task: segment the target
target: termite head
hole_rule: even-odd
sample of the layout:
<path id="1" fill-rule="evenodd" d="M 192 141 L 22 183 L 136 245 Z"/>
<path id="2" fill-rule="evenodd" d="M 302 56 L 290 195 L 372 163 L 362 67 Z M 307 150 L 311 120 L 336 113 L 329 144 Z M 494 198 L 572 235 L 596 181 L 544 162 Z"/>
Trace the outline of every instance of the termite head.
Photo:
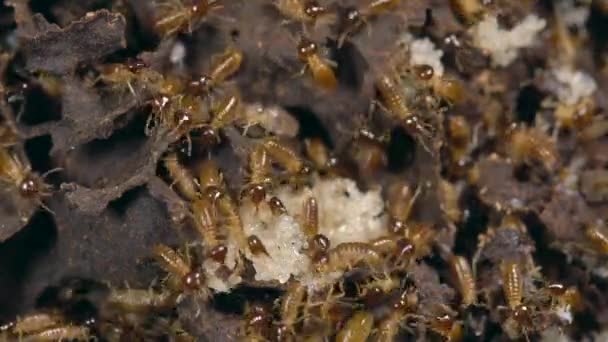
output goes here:
<path id="1" fill-rule="evenodd" d="M 33 198 L 38 196 L 41 194 L 46 194 L 48 186 L 42 182 L 39 178 L 32 174 L 29 174 L 19 185 L 19 192 L 23 197 L 28 198 Z"/>
<path id="2" fill-rule="evenodd" d="M 197 130 L 200 141 L 206 146 L 213 146 L 217 145 L 220 141 L 220 137 L 218 131 L 214 129 L 210 126 L 208 125 L 204 125 Z"/>
<path id="3" fill-rule="evenodd" d="M 224 264 L 225 260 L 228 250 L 227 246 L 223 245 L 225 244 L 221 244 L 216 246 L 209 251 L 208 256 L 213 260 L 219 263 Z"/>
<path id="4" fill-rule="evenodd" d="M 532 323 L 532 311 L 530 307 L 526 305 L 522 304 L 519 305 L 513 309 L 512 314 L 512 318 L 519 324 L 523 326 L 530 326 Z"/>
<path id="5" fill-rule="evenodd" d="M 430 80 L 433 78 L 434 74 L 434 70 L 432 66 L 425 64 L 421 64 L 413 66 L 413 71 L 416 77 L 421 80 L 426 81 Z"/>
<path id="6" fill-rule="evenodd" d="M 216 203 L 224 194 L 224 193 L 221 189 L 216 186 L 208 186 L 203 189 L 202 194 L 201 192 L 202 197 L 207 199 L 212 203 Z"/>
<path id="7" fill-rule="evenodd" d="M 252 254 L 257 256 L 261 254 L 266 254 L 264 255 L 270 256 L 261 240 L 255 235 L 250 235 L 248 238 L 248 243 L 250 250 Z"/>
<path id="8" fill-rule="evenodd" d="M 194 269 L 183 277 L 182 282 L 186 289 L 192 291 L 196 291 L 202 289 L 204 285 L 205 281 L 205 277 L 204 273 L 200 270 Z"/>
<path id="9" fill-rule="evenodd" d="M 207 75 L 203 75 L 197 79 L 193 80 L 188 83 L 188 91 L 193 94 L 198 95 L 202 95 L 206 94 L 211 90 L 213 85 L 213 81 L 211 77 Z"/>
<path id="10" fill-rule="evenodd" d="M 302 61 L 306 61 L 312 56 L 316 54 L 318 50 L 318 48 L 317 44 L 311 41 L 306 39 L 302 39 L 297 48 L 298 50 L 298 56 Z"/>
<path id="11" fill-rule="evenodd" d="M 125 64 L 129 71 L 134 72 L 134 73 L 139 71 L 150 66 L 147 63 L 142 60 L 137 58 L 132 58 L 134 59 L 128 59 Z"/>
<path id="12" fill-rule="evenodd" d="M 305 3 L 304 7 L 304 11 L 306 15 L 312 18 L 316 18 L 327 13 L 327 9 L 323 6 L 320 5 L 317 1 L 313 0 L 310 0 Z"/>
<path id="13" fill-rule="evenodd" d="M 269 199 L 268 204 L 273 214 L 277 216 L 282 215 L 287 213 L 287 211 L 280 199 L 275 196 L 273 196 L 273 197 Z"/>
<path id="14" fill-rule="evenodd" d="M 241 197 L 246 197 L 250 199 L 257 207 L 266 197 L 267 192 L 266 188 L 263 184 L 257 183 L 250 184 L 242 191 Z M 277 204 L 276 201 L 272 204 Z M 273 209 L 273 207 L 270 208 Z"/>

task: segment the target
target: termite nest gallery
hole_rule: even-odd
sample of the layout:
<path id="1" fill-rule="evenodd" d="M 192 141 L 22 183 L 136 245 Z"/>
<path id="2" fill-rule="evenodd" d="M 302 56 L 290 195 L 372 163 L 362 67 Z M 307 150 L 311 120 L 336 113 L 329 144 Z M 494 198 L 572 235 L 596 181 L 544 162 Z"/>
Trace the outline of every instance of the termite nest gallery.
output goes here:
<path id="1" fill-rule="evenodd" d="M 608 122 L 603 85 L 608 83 L 608 0 L 515 1 L 489 0 L 93 0 L 71 1 L 5 0 L 0 9 L 0 332 L 0 341 L 100 340 L 105 341 L 478 341 L 486 340 L 603 341 L 608 339 Z"/>

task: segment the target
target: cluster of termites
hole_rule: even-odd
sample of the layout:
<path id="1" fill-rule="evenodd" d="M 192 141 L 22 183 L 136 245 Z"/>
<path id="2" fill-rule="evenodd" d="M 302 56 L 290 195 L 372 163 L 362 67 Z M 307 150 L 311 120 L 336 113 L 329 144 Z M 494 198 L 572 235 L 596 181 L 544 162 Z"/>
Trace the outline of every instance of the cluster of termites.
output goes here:
<path id="1" fill-rule="evenodd" d="M 505 165 L 514 182 L 566 197 L 580 192 L 573 145 L 588 146 L 606 137 L 608 124 L 594 96 L 587 94 L 573 103 L 552 98 L 538 106 L 535 122 L 518 119 L 499 99 L 506 90 L 504 75 L 490 67 L 477 74 L 458 75 L 458 54 L 486 53 L 470 39 L 452 34 L 445 38 L 444 45 L 455 49 L 455 66 L 440 71 L 429 64 L 416 62 L 408 43 L 398 42 L 375 54 L 387 56 L 380 65 L 372 65 L 368 75 L 374 93 L 367 108 L 361 108 L 364 124 L 349 134 L 348 148 L 337 151 L 323 134 L 302 136 L 298 122 L 286 108 L 249 98 L 238 81 L 251 65 L 247 51 L 232 41 L 210 55 L 202 71 L 195 75 L 167 72 L 143 57 L 82 67 L 86 85 L 117 102 L 131 102 L 145 117 L 141 136 L 168 145 L 159 155 L 156 173 L 184 212 L 171 217 L 181 244 L 159 243 L 150 246 L 150 263 L 159 276 L 148 289 L 105 285 L 93 320 L 77 319 L 57 309 L 39 310 L 0 326 L 0 339 L 41 341 L 106 339 L 112 341 L 156 339 L 158 329 L 170 340 L 196 340 L 182 326 L 181 308 L 194 302 L 193 321 L 202 320 L 219 295 L 230 296 L 232 291 L 257 287 L 277 289 L 271 297 L 247 296 L 239 310 L 240 325 L 233 337 L 247 341 L 394 341 L 411 339 L 453 341 L 499 338 L 534 340 L 550 329 L 566 334 L 587 307 L 583 284 L 572 279 L 561 280 L 555 269 L 545 270 L 546 261 L 538 256 L 541 250 L 564 248 L 564 260 L 577 259 L 591 272 L 593 267 L 604 268 L 608 250 L 608 232 L 601 218 L 574 226 L 576 240 L 568 241 L 539 233 L 538 213 L 526 201 L 526 194 L 497 201 L 495 192 L 510 192 L 488 179 L 487 164 Z M 267 9 L 283 21 L 282 29 L 288 30 L 294 60 L 300 72 L 293 75 L 294 82 L 304 82 L 325 97 L 336 96 L 344 82 L 338 71 L 345 67 L 332 60 L 325 46 L 342 49 L 373 30 L 374 24 L 401 12 L 408 0 L 365 0 L 345 9 L 338 1 L 302 0 L 268 0 Z M 45 202 L 56 190 L 47 180 L 47 174 L 33 170 L 20 144 L 21 137 L 13 122 L 0 122 L 0 184 L 14 200 L 24 222 L 38 206 L 52 214 Z M 346 181 L 356 183 L 362 192 L 378 192 L 383 210 L 373 218 L 382 224 L 373 237 L 336 243 L 322 216 L 348 216 L 350 208 L 340 208 L 347 213 L 333 213 L 332 198 L 325 198 L 313 189 L 320 184 Z M 162 43 L 191 35 L 212 18 L 230 21 L 227 0 L 152 0 L 152 26 Z M 407 152 L 390 150 L 397 131 L 410 138 L 412 149 L 430 159 L 437 174 L 407 177 L 390 169 L 396 156 Z M 488 16 L 506 16 L 513 7 L 500 1 L 451 0 L 448 5 L 459 23 L 471 29 Z M 564 53 L 554 59 L 574 67 L 579 36 L 565 24 L 557 10 L 551 20 L 552 48 Z M 282 267 L 277 249 L 288 249 L 303 262 L 302 270 L 289 270 L 287 279 L 258 280 L 259 266 Z M 281 245 L 265 232 L 282 227 L 278 222 L 290 222 L 299 240 Z M 34 82 L 51 96 L 61 96 L 60 78 L 40 72 Z M 6 94 L 10 102 L 25 101 L 26 86 L 16 87 Z M 318 39 L 317 30 L 326 25 L 337 31 L 328 43 Z M 595 180 L 593 190 L 606 194 L 606 175 Z M 227 161 L 219 155 L 228 148 L 239 161 Z M 483 210 L 483 229 L 474 219 Z M 546 239 L 554 239 L 550 247 L 540 246 Z M 370 117 L 383 117 L 382 125 Z"/>

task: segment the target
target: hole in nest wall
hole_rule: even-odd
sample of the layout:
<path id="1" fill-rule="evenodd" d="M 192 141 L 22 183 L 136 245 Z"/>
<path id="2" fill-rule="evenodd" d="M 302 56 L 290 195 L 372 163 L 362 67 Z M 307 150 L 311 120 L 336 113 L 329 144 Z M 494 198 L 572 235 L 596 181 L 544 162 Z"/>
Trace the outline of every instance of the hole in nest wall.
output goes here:
<path id="1" fill-rule="evenodd" d="M 61 113 L 62 108 L 59 99 L 52 97 L 45 93 L 42 87 L 32 86 L 26 95 L 26 99 L 23 103 L 20 108 L 16 108 L 15 113 L 19 113 L 19 109 L 21 111 L 20 115 L 16 114 L 19 118 L 19 122 L 29 126 L 36 125 L 52 121 L 57 121 L 62 118 Z"/>
<path id="2" fill-rule="evenodd" d="M 356 46 L 350 42 L 346 41 L 340 49 L 336 50 L 335 61 L 338 64 L 337 75 L 340 84 L 356 91 L 360 90 L 363 84 L 365 73 L 369 67 L 365 59 Z"/>
<path id="3" fill-rule="evenodd" d="M 544 94 L 531 84 L 522 88 L 518 94 L 516 107 L 517 119 L 519 121 L 525 122 L 529 124 L 533 124 L 535 120 L 536 114 L 540 107 Z"/>
<path id="4" fill-rule="evenodd" d="M 42 173 L 52 168 L 51 160 L 49 154 L 51 149 L 53 145 L 52 139 L 50 135 L 44 135 L 27 140 L 24 145 L 25 151 L 28 157 L 31 166 L 33 170 Z"/>
<path id="5" fill-rule="evenodd" d="M 315 113 L 304 107 L 289 107 L 285 109 L 296 118 L 300 126 L 298 134 L 300 138 L 308 138 L 317 137 L 322 139 L 329 147 L 333 147 L 333 143 L 327 129 Z"/>
<path id="6" fill-rule="evenodd" d="M 121 197 L 112 201 L 108 204 L 108 208 L 113 212 L 120 216 L 124 216 L 124 215 L 130 206 L 137 198 L 141 194 L 145 187 L 137 187 L 123 193 Z"/>
<path id="7" fill-rule="evenodd" d="M 29 299 L 23 297 L 22 291 L 24 282 L 27 281 L 29 269 L 41 262 L 48 263 L 48 260 L 44 260 L 44 256 L 52 249 L 56 242 L 57 238 L 57 229 L 52 214 L 43 210 L 41 210 L 34 214 L 26 226 L 8 240 L 0 245 L 0 289 L 0 321 L 11 318 L 15 311 L 24 310 L 23 303 L 29 302 Z"/>
<path id="8" fill-rule="evenodd" d="M 465 205 L 461 206 L 467 208 L 464 214 L 463 221 L 459 222 L 454 244 L 454 253 L 457 254 L 466 256 L 470 259 L 475 252 L 477 248 L 478 235 L 483 233 L 489 221 L 488 210 L 489 210 L 479 199 L 476 194 L 474 189 L 468 188 L 465 189 L 461 198 Z"/>
<path id="9" fill-rule="evenodd" d="M 415 159 L 416 142 L 411 136 L 407 134 L 403 128 L 398 127 L 392 130 L 391 134 L 390 143 L 388 147 L 388 167 L 390 172 L 398 173 L 403 171 L 412 165 Z"/>

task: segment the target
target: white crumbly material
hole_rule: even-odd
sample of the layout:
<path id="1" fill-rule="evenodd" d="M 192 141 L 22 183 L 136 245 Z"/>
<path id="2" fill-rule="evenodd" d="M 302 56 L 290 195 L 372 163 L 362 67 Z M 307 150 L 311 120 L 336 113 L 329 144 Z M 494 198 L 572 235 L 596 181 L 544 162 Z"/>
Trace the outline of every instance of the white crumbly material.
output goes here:
<path id="1" fill-rule="evenodd" d="M 240 210 L 244 231 L 248 236 L 255 235 L 261 240 L 269 255 L 262 254 L 254 255 L 248 250 L 244 252 L 246 256 L 251 261 L 256 272 L 255 277 L 256 281 L 271 281 L 275 280 L 285 284 L 291 276 L 298 277 L 310 269 L 310 259 L 305 253 L 307 241 L 298 222 L 292 216 L 286 215 L 274 216 L 266 205 L 256 209 L 253 205 L 243 205 Z"/>
<path id="2" fill-rule="evenodd" d="M 227 292 L 240 283 L 241 283 L 242 279 L 239 275 L 233 274 L 229 276 L 226 280 L 219 278 L 216 274 L 217 269 L 222 265 L 217 262 L 208 258 L 203 263 L 203 268 L 205 271 L 208 287 L 218 292 Z M 236 265 L 237 250 L 236 245 L 232 243 L 228 243 L 227 248 L 228 249 L 225 260 L 225 264 L 229 269 L 234 269 Z"/>
<path id="3" fill-rule="evenodd" d="M 341 243 L 350 242 L 367 242 L 384 235 L 387 219 L 384 214 L 384 203 L 379 189 L 361 192 L 353 180 L 342 178 L 328 180 L 317 179 L 312 188 L 307 188 L 294 192 L 288 188 L 284 188 L 277 191 L 277 195 L 283 203 L 290 214 L 300 220 L 302 219 L 303 205 L 305 200 L 312 196 L 316 198 L 319 210 L 319 233 L 326 235 L 334 247 Z"/>
<path id="4" fill-rule="evenodd" d="M 417 64 L 426 64 L 432 66 L 435 75 L 442 76 L 444 72 L 444 67 L 441 62 L 441 58 L 444 53 L 442 50 L 436 48 L 435 44 L 428 38 L 415 39 L 408 31 L 401 36 L 398 42 L 398 44 L 404 47 L 408 47 L 410 55 L 410 64 L 416 65 Z"/>
<path id="5" fill-rule="evenodd" d="M 579 70 L 576 71 L 566 66 L 563 66 L 552 70 L 552 72 L 559 85 L 555 91 L 556 95 L 561 102 L 570 105 L 577 104 L 580 100 L 593 94 L 597 90 L 597 85 L 594 79 L 589 75 Z"/>
<path id="6" fill-rule="evenodd" d="M 518 50 L 525 47 L 531 46 L 537 38 L 538 33 L 544 29 L 546 25 L 546 21 L 533 14 L 527 16 L 518 24 L 509 31 L 500 27 L 495 16 L 487 16 L 470 30 L 476 46 L 490 54 L 494 64 L 498 66 L 507 66 L 517 58 Z"/>
<path id="7" fill-rule="evenodd" d="M 433 67 L 434 75 L 442 76 L 444 72 L 444 68 L 441 62 L 441 58 L 444 53 L 442 50 L 436 48 L 433 42 L 427 38 L 413 40 L 410 44 L 410 60 L 411 64 L 425 64 L 429 65 Z"/>

